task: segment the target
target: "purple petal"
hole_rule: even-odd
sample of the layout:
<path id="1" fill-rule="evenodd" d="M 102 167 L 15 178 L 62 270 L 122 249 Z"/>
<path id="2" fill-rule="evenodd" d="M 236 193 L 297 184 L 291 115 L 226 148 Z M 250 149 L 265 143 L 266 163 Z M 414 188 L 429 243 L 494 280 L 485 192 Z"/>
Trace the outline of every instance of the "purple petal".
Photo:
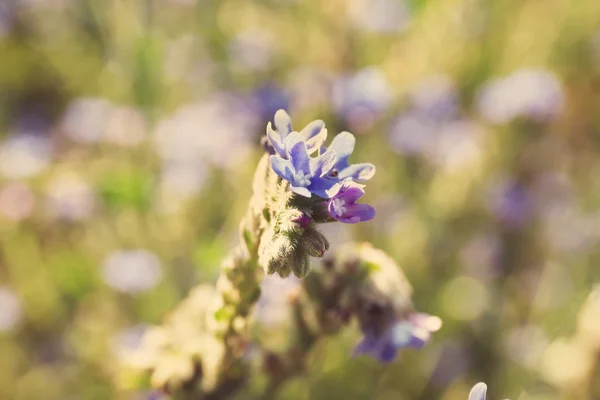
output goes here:
<path id="1" fill-rule="evenodd" d="M 327 129 L 322 128 L 316 135 L 315 135 L 310 138 L 305 140 L 309 153 L 312 153 L 318 149 L 321 148 L 327 137 Z M 299 134 L 302 135 L 302 133 Z"/>
<path id="2" fill-rule="evenodd" d="M 338 217 L 334 214 L 330 207 L 330 214 L 336 219 L 341 222 L 346 223 L 351 223 L 351 224 L 370 220 L 374 218 L 376 214 L 375 210 L 372 206 L 365 204 L 354 204 L 346 206 L 346 211 L 343 215 Z"/>
<path id="3" fill-rule="evenodd" d="M 280 134 L 276 131 L 272 129 L 270 121 L 267 125 L 267 129 L 266 131 L 269 141 L 275 150 L 277 154 L 283 157 L 287 157 Z"/>
<path id="4" fill-rule="evenodd" d="M 376 338 L 370 335 L 365 335 L 355 348 L 354 351 L 354 355 L 369 354 L 374 354 L 377 349 L 377 342 Z"/>
<path id="5" fill-rule="evenodd" d="M 310 160 L 306 146 L 304 142 L 299 141 L 293 145 L 289 151 L 289 155 L 291 163 L 296 173 L 301 172 L 305 174 L 309 174 L 311 170 L 310 165 Z"/>
<path id="6" fill-rule="evenodd" d="M 356 141 L 354 135 L 348 132 L 344 131 L 335 136 L 332 142 L 329 147 L 329 150 L 335 151 L 337 155 L 337 159 L 335 167 L 340 171 L 344 169 L 348 166 L 348 160 L 350 156 L 354 150 Z"/>
<path id="7" fill-rule="evenodd" d="M 323 121 L 321 120 L 315 120 L 310 123 L 304 128 L 299 132 L 304 141 L 307 141 L 317 135 L 324 129 L 325 125 Z"/>
<path id="8" fill-rule="evenodd" d="M 292 166 L 291 162 L 280 157 L 276 155 L 272 155 L 270 158 L 270 163 L 271 167 L 279 177 L 283 179 L 291 182 L 293 179 Z"/>
<path id="9" fill-rule="evenodd" d="M 340 197 L 344 199 L 347 205 L 348 204 L 352 204 L 354 203 L 365 194 L 365 192 L 362 188 L 354 186 L 345 189 L 343 192 L 341 190 L 337 197 Z"/>
<path id="10" fill-rule="evenodd" d="M 340 183 L 321 177 L 315 176 L 311 179 L 311 183 L 308 187 L 311 192 L 316 195 L 322 198 L 328 199 L 334 196 L 339 192 L 341 185 Z"/>
<path id="11" fill-rule="evenodd" d="M 321 155 L 310 160 L 310 167 L 311 175 L 317 177 L 321 177 L 327 174 L 331 170 L 336 159 L 336 153 L 331 150 Z"/>
<path id="12" fill-rule="evenodd" d="M 338 179 L 343 180 L 351 177 L 354 181 L 359 182 L 365 181 L 371 179 L 374 175 L 376 170 L 374 165 L 369 163 L 362 163 L 360 164 L 356 164 L 350 165 L 343 169 L 339 171 Z"/>
<path id="13" fill-rule="evenodd" d="M 274 120 L 275 126 L 280 134 L 283 141 L 287 136 L 288 134 L 292 132 L 291 118 L 285 110 L 281 109 L 275 113 Z"/>
<path id="14" fill-rule="evenodd" d="M 470 392 L 468 400 L 485 400 L 486 398 L 487 386 L 484 382 L 480 382 L 473 386 L 473 387 Z"/>
<path id="15" fill-rule="evenodd" d="M 386 364 L 391 362 L 396 358 L 397 354 L 397 350 L 394 345 L 390 341 L 386 341 L 380 351 L 377 358 L 381 361 L 381 362 Z"/>

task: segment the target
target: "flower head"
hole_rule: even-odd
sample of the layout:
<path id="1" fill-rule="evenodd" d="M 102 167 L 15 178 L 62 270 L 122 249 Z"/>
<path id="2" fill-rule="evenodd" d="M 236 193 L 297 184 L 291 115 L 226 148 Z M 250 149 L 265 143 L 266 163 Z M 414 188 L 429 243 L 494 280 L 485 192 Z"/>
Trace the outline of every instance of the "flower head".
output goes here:
<path id="1" fill-rule="evenodd" d="M 411 313 L 407 317 L 396 321 L 388 326 L 383 332 L 367 327 L 362 327 L 365 333 L 364 337 L 355 349 L 355 355 L 364 354 L 369 354 L 383 363 L 388 363 L 394 360 L 397 354 L 398 350 L 405 348 L 413 348 L 420 349 L 427 343 L 432 333 L 440 329 L 442 324 L 441 319 L 438 317 L 423 313 Z"/>
<path id="2" fill-rule="evenodd" d="M 365 192 L 361 187 L 344 185 L 335 196 L 332 197 L 328 202 L 328 211 L 331 217 L 341 222 L 348 223 L 356 223 L 373 219 L 375 215 L 375 211 L 372 206 L 365 204 L 357 204 L 356 201 L 363 196 Z"/>
<path id="3" fill-rule="evenodd" d="M 288 159 L 290 150 L 295 143 L 299 140 L 305 143 L 308 154 L 312 154 L 314 151 L 318 150 L 326 138 L 327 134 L 323 120 L 316 120 L 311 122 L 303 129 L 299 132 L 293 131 L 290 117 L 285 110 L 280 109 L 275 113 L 274 122 L 276 130 L 272 129 L 270 121 L 267 126 L 267 136 L 270 144 L 278 156 L 284 159 Z M 290 142 L 289 138 L 294 133 L 298 134 L 297 138 Z"/>
<path id="4" fill-rule="evenodd" d="M 310 197 L 312 193 L 323 198 L 330 198 L 339 191 L 340 184 L 337 182 L 326 177 L 331 170 L 335 161 L 336 153 L 332 151 L 314 158 L 309 157 L 309 144 L 304 139 L 305 136 L 301 133 L 293 133 L 285 137 L 285 144 L 289 149 L 288 154 L 290 159 L 286 159 L 276 155 L 270 157 L 271 166 L 278 176 L 290 182 L 291 190 L 295 193 L 305 197 Z"/>

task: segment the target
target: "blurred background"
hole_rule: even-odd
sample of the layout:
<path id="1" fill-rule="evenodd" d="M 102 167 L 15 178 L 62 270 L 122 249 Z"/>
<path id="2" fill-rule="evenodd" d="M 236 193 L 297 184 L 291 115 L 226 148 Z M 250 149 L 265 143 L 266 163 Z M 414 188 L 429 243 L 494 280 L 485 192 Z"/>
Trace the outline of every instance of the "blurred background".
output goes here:
<path id="1" fill-rule="evenodd" d="M 261 153 L 259 141 L 277 108 L 289 111 L 297 130 L 317 117 L 326 121 L 330 136 L 347 129 L 357 135 L 356 162 L 374 162 L 378 169 L 365 198 L 379 213 L 374 220 L 356 227 L 333 224 L 324 230 L 334 245 L 349 240 L 369 240 L 395 258 L 415 288 L 415 306 L 444 319 L 444 327 L 422 351 L 405 351 L 394 364 L 384 367 L 372 359 L 350 357 L 360 333 L 353 329 L 317 345 L 307 375 L 289 382 L 280 399 L 466 399 L 470 387 L 481 379 L 490 385 L 490 398 L 556 398 L 561 388 L 588 385 L 600 400 L 600 357 L 580 344 L 563 340 L 576 330 L 578 310 L 600 274 L 600 1 L 588 0 L 0 0 L 0 399 L 149 399 L 151 395 L 119 374 L 118 363 L 135 349 L 145 328 L 159 322 L 198 282 L 215 282 L 221 258 L 237 239 L 237 225 L 247 206 L 253 169 Z M 269 279 L 257 315 L 263 322 L 261 338 L 275 337 L 287 315 L 278 296 L 294 282 Z"/>

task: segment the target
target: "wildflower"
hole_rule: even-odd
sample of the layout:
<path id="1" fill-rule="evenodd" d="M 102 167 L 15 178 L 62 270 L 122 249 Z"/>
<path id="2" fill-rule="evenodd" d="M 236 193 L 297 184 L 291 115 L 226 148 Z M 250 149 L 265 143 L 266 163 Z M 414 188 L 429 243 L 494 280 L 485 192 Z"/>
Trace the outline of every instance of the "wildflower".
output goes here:
<path id="1" fill-rule="evenodd" d="M 275 113 L 274 122 L 276 130 L 272 130 L 270 121 L 267 126 L 267 136 L 271 145 L 278 156 L 284 159 L 288 159 L 288 151 L 296 141 L 289 142 L 293 133 L 297 133 L 299 140 L 305 143 L 308 153 L 311 154 L 320 148 L 326 138 L 327 134 L 324 122 L 320 120 L 316 120 L 311 122 L 303 129 L 299 132 L 292 131 L 291 119 L 285 110 L 281 109 Z"/>
<path id="2" fill-rule="evenodd" d="M 328 179 L 327 175 L 331 170 L 336 159 L 335 152 L 329 151 L 315 158 L 309 158 L 310 146 L 307 141 L 303 140 L 305 136 L 301 133 L 295 133 L 285 137 L 285 144 L 280 149 L 290 146 L 289 155 L 289 160 L 275 155 L 270 157 L 271 166 L 277 175 L 289 182 L 291 186 L 291 190 L 295 193 L 305 197 L 311 197 L 311 193 L 323 198 L 330 198 L 339 191 L 340 184 L 334 180 Z M 277 123 L 277 113 L 276 115 L 276 125 Z M 281 123 L 278 128 L 282 128 Z"/>
<path id="3" fill-rule="evenodd" d="M 290 109 L 291 94 L 289 93 L 288 89 L 273 81 L 266 81 L 256 88 L 251 95 L 251 100 L 256 113 L 260 116 L 261 120 L 270 120 L 273 115 L 279 110 L 281 109 L 286 111 Z"/>
<path id="4" fill-rule="evenodd" d="M 431 334 L 441 328 L 442 323 L 440 318 L 423 313 L 411 313 L 407 317 L 394 322 L 381 332 L 377 332 L 377 329 L 371 329 L 371 327 L 366 327 L 367 331 L 363 340 L 359 343 L 355 349 L 355 355 L 364 354 L 369 354 L 383 363 L 388 363 L 394 360 L 399 349 L 410 348 L 420 349 L 429 341 Z"/>
<path id="5" fill-rule="evenodd" d="M 350 178 L 356 182 L 363 182 L 372 178 L 375 173 L 375 166 L 370 163 L 350 164 L 348 160 L 354 150 L 356 141 L 354 135 L 348 132 L 340 132 L 333 140 L 327 149 L 321 147 L 321 154 L 332 150 L 336 155 L 335 162 L 328 176 L 340 181 Z"/>
<path id="6" fill-rule="evenodd" d="M 341 222 L 348 223 L 356 223 L 373 219 L 375 215 L 375 211 L 372 206 L 365 204 L 356 204 L 356 200 L 362 197 L 365 193 L 363 189 L 357 186 L 345 186 L 341 188 L 339 192 L 328 201 L 328 210 L 331 217 Z"/>
<path id="7" fill-rule="evenodd" d="M 452 79 L 445 75 L 437 74 L 428 76 L 416 84 L 412 89 L 409 95 L 411 103 L 414 108 L 414 111 L 429 120 L 440 122 L 453 120 L 459 113 L 459 100 L 456 87 Z"/>
<path id="8" fill-rule="evenodd" d="M 503 224 L 510 228 L 522 228 L 532 219 L 534 212 L 534 200 L 527 187 L 518 182 L 512 181 L 502 183 L 499 188 L 493 188 L 499 192 L 493 200 L 492 208 L 495 215 Z"/>

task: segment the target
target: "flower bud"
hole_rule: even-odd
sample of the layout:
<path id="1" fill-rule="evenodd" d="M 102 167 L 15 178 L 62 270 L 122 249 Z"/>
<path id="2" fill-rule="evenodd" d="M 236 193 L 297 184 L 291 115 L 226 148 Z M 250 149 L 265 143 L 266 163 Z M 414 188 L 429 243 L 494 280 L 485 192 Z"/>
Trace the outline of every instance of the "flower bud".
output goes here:
<path id="1" fill-rule="evenodd" d="M 294 274 L 296 277 L 301 278 L 305 277 L 308 273 L 310 269 L 310 266 L 308 257 L 303 246 L 297 246 L 294 250 L 288 264 L 289 268 Z"/>
<path id="2" fill-rule="evenodd" d="M 329 249 L 329 244 L 327 240 L 324 235 L 317 230 L 312 228 L 308 228 L 303 232 L 301 242 L 307 254 L 312 257 L 322 257 L 325 252 Z"/>

